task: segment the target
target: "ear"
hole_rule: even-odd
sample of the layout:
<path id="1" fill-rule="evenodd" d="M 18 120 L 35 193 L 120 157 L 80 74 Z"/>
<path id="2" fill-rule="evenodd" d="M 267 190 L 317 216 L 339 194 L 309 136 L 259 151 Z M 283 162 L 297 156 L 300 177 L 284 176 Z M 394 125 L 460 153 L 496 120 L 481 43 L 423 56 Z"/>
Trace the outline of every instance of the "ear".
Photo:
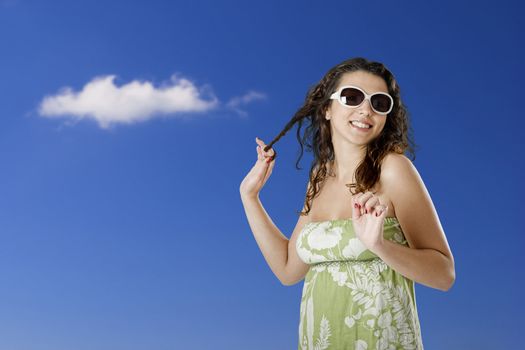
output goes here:
<path id="1" fill-rule="evenodd" d="M 331 106 L 329 106 L 328 108 L 327 106 L 325 113 L 324 112 L 325 118 L 326 120 L 330 120 L 332 116 L 331 110 Z"/>

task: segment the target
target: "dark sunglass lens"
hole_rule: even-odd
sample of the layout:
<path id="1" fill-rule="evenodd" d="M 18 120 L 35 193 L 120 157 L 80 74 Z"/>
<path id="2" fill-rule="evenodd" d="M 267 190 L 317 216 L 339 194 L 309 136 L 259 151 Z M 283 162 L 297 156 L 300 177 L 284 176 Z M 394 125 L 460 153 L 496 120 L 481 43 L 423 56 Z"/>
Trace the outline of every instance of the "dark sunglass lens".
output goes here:
<path id="1" fill-rule="evenodd" d="M 364 99 L 364 94 L 360 91 L 356 89 L 352 88 L 344 88 L 341 93 L 341 97 L 346 97 L 346 104 L 350 106 L 356 106 L 360 104 Z"/>
<path id="2" fill-rule="evenodd" d="M 391 100 L 385 95 L 379 94 L 372 96 L 371 101 L 372 101 L 372 105 L 377 111 L 382 112 L 387 112 L 390 108 L 391 104 Z"/>

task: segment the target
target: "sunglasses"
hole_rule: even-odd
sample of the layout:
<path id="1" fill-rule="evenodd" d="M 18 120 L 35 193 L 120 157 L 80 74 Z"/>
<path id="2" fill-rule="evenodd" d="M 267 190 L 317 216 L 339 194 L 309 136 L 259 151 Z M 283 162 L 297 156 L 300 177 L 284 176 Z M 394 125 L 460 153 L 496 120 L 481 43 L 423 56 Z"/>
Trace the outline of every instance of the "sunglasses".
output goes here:
<path id="1" fill-rule="evenodd" d="M 330 96 L 330 99 L 334 99 L 347 108 L 355 108 L 361 105 L 365 100 L 369 100 L 371 108 L 377 113 L 381 115 L 386 115 L 392 110 L 394 102 L 392 98 L 389 94 L 381 92 L 377 92 L 370 95 L 365 92 L 360 88 L 355 86 L 348 85 L 340 87 L 340 88 Z"/>

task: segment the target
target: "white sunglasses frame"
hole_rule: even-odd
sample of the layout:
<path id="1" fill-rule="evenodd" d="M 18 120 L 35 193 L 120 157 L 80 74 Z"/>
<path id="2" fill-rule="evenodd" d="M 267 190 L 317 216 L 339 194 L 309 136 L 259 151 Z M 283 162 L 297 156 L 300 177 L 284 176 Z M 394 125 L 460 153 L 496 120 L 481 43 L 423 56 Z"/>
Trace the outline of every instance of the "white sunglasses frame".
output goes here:
<path id="1" fill-rule="evenodd" d="M 342 106 L 353 109 L 358 107 L 362 105 L 366 100 L 368 100 L 371 108 L 378 114 L 383 115 L 387 115 L 393 109 L 394 101 L 392 97 L 388 93 L 378 92 L 372 94 L 368 94 L 363 90 L 356 86 L 350 85 L 340 86 L 340 88 L 330 96 L 330 99 L 334 99 L 338 101 Z M 366 96 L 363 100 L 359 105 L 355 106 L 351 106 L 347 105 L 343 100 L 342 102 L 341 94 L 342 90 L 346 88 L 354 88 L 362 92 Z M 390 109 L 386 112 L 380 112 L 376 110 L 373 106 L 371 102 L 371 96 L 378 95 L 386 95 L 391 101 Z M 345 98 L 346 100 L 346 96 L 342 96 Z"/>

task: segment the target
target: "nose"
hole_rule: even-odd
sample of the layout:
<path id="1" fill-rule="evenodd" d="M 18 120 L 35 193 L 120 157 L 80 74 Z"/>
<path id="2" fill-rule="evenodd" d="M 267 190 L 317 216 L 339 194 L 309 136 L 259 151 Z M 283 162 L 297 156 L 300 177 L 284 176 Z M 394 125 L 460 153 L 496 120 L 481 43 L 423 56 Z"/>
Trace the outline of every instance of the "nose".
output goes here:
<path id="1" fill-rule="evenodd" d="M 372 111 L 369 99 L 365 99 L 361 104 L 358 109 L 358 111 L 360 114 L 371 115 Z"/>

